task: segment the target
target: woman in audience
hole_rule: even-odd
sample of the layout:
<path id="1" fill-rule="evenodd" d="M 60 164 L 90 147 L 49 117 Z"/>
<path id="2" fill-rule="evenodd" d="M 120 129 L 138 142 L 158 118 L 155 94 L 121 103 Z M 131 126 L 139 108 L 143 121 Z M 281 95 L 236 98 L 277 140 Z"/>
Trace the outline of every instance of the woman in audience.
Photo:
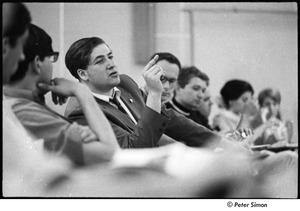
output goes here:
<path id="1" fill-rule="evenodd" d="M 241 128 L 249 128 L 248 122 L 245 118 L 245 115 L 250 116 L 248 115 L 253 115 L 257 112 L 254 105 L 252 99 L 254 92 L 252 86 L 248 82 L 241 80 L 230 80 L 224 85 L 220 92 L 222 97 L 219 107 L 220 107 L 220 113 L 216 115 L 213 119 L 213 128 L 221 133 L 228 131 L 235 130 Z"/>
<path id="2" fill-rule="evenodd" d="M 267 144 L 271 144 L 275 143 L 279 141 L 288 141 L 287 129 L 284 123 L 281 118 L 280 108 L 281 96 L 278 90 L 268 88 L 261 91 L 258 96 L 258 101 L 260 109 L 250 123 L 253 130 L 257 131 L 256 133 L 260 136 L 255 140 L 254 144 L 256 145 Z"/>

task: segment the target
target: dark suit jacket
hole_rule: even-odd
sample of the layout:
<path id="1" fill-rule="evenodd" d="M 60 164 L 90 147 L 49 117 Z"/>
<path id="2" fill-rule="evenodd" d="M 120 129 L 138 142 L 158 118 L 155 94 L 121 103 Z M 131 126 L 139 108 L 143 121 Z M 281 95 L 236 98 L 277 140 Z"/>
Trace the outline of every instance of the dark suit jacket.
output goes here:
<path id="1" fill-rule="evenodd" d="M 159 114 L 145 105 L 145 97 L 135 82 L 128 75 L 120 75 L 121 83 L 116 87 L 121 90 L 121 98 L 136 119 L 139 124 L 135 125 L 130 118 L 113 106 L 106 102 L 96 98 L 96 100 L 111 124 L 121 148 L 134 148 L 155 147 L 160 138 L 163 133 L 178 141 L 183 142 L 189 146 L 201 146 L 207 143 L 215 141 L 220 141 L 221 137 L 202 126 L 196 123 L 171 109 L 166 109 L 163 105 L 161 114 Z M 65 116 L 81 124 L 86 125 L 87 123 L 82 110 L 76 98 L 71 98 L 68 104 L 65 112 Z"/>

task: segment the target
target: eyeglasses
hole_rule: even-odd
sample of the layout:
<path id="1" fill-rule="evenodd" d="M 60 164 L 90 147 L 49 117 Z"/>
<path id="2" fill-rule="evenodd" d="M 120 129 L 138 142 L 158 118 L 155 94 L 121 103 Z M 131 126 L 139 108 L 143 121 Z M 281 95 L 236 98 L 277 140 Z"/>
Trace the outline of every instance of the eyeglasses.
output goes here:
<path id="1" fill-rule="evenodd" d="M 169 84 L 170 85 L 175 85 L 177 81 L 177 79 L 173 78 L 169 78 L 164 75 L 161 75 L 160 80 L 163 84 L 167 82 L 168 80 Z"/>
<path id="2" fill-rule="evenodd" d="M 50 62 L 54 63 L 55 62 L 57 61 L 59 56 L 59 52 L 53 52 L 48 55 L 46 56 L 49 57 Z"/>

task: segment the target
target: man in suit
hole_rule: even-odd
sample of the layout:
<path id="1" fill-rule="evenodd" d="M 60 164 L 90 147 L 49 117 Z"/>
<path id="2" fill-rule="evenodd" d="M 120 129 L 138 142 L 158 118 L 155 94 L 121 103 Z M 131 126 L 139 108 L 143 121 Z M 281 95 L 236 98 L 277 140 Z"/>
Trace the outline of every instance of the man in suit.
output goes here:
<path id="1" fill-rule="evenodd" d="M 145 103 L 143 94 L 134 81 L 129 77 L 125 75 L 120 75 L 114 60 L 112 51 L 109 47 L 102 39 L 95 37 L 81 39 L 72 44 L 67 53 L 65 61 L 70 73 L 82 83 L 88 86 L 111 124 L 115 133 L 119 143 L 122 148 L 134 148 L 155 147 L 163 133 L 177 141 L 182 142 L 189 146 L 209 146 L 213 148 L 220 147 L 224 147 L 233 145 L 226 140 L 220 141 L 221 137 L 202 126 L 171 110 L 165 109 L 165 107 L 160 105 L 160 100 L 162 89 L 162 84 L 159 80 L 162 74 L 159 66 L 155 65 L 157 57 L 151 60 L 143 70 L 143 76 L 149 89 L 146 103 Z M 80 123 L 85 125 L 86 121 L 81 108 L 76 99 L 71 98 L 66 109 L 65 116 Z M 111 102 L 114 97 L 120 101 L 119 106 Z"/>

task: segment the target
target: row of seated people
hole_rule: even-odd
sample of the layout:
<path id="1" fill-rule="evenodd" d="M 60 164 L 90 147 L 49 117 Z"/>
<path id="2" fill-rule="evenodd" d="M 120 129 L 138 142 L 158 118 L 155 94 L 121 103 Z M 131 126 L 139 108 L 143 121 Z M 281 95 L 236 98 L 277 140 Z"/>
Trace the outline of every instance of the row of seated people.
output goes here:
<path id="1" fill-rule="evenodd" d="M 59 53 L 52 50 L 52 39 L 43 29 L 31 23 L 30 14 L 22 3 L 5 3 L 3 9 L 3 77 L 4 90 L 3 103 L 4 124 L 3 149 L 4 164 L 3 171 L 4 196 L 124 197 L 232 197 L 278 197 L 287 198 L 296 196 L 296 178 L 297 154 L 283 152 L 276 154 L 268 152 L 253 153 L 247 142 L 232 142 L 227 139 L 241 139 L 240 131 L 234 131 L 228 136 L 222 136 L 174 111 L 165 107 L 161 100 L 163 89 L 163 82 L 169 80 L 158 63 L 159 55 L 154 56 L 145 67 L 143 71 L 147 92 L 141 91 L 135 82 L 128 76 L 119 74 L 111 49 L 102 39 L 95 37 L 83 38 L 73 43 L 67 52 L 65 59 L 66 66 L 70 72 L 79 82 L 58 78 L 52 79 L 52 63 L 57 61 Z M 50 91 L 55 104 L 63 104 L 69 96 L 65 117 L 46 107 L 44 95 Z M 11 29 L 15 22 L 25 27 L 18 31 L 18 36 L 10 36 L 16 31 Z M 169 143 L 158 148 L 159 142 Z"/>
<path id="2" fill-rule="evenodd" d="M 210 117 L 212 106 L 212 102 L 211 95 L 209 91 L 209 79 L 208 75 L 204 73 L 194 66 L 181 68 L 181 64 L 177 57 L 170 53 L 165 52 L 156 54 L 159 55 L 158 64 L 163 68 L 165 77 L 162 81 L 164 89 L 162 96 L 162 101 L 167 108 L 171 108 L 190 119 L 210 129 L 222 134 L 234 131 L 241 128 L 251 130 L 254 134 L 249 141 L 253 145 L 273 144 L 279 142 L 290 142 L 292 134 L 292 125 L 284 123 L 281 118 L 280 107 L 281 96 L 279 91 L 269 88 L 262 90 L 258 95 L 258 105 L 254 102 L 253 97 L 254 91 L 251 85 L 246 81 L 237 79 L 228 81 L 222 88 L 220 92 L 221 97 L 216 99 L 216 103 L 218 107 L 218 112 L 214 112 L 214 116 Z M 141 89 L 147 93 L 147 85 Z M 212 123 L 208 120 L 212 118 Z"/>

